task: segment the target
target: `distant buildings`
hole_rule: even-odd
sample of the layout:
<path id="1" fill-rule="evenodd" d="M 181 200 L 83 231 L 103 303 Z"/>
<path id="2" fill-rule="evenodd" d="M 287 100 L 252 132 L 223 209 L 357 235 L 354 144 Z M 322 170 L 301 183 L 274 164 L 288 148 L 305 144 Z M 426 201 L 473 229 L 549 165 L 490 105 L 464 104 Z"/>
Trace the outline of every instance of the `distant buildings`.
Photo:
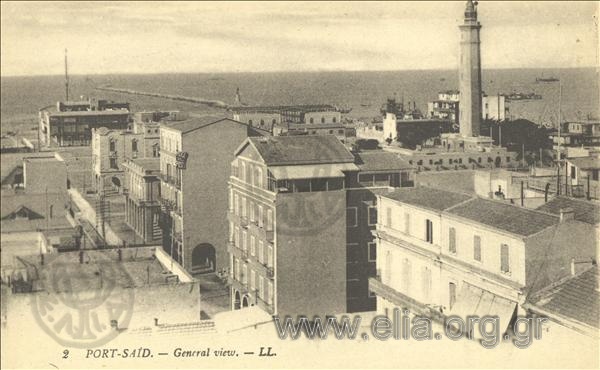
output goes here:
<path id="1" fill-rule="evenodd" d="M 439 92 L 437 100 L 428 103 L 428 117 L 433 118 L 448 119 L 457 124 L 459 123 L 459 112 L 460 92 L 457 90 L 451 90 L 447 91 Z M 499 121 L 507 119 L 509 110 L 505 95 L 496 95 L 490 96 L 482 94 L 482 118 Z"/>
<path id="2" fill-rule="evenodd" d="M 56 106 L 42 109 L 39 113 L 39 145 L 47 147 L 64 146 L 89 146 L 92 135 L 92 129 L 103 127 L 110 129 L 123 130 L 128 129 L 130 115 L 128 103 L 118 103 L 100 100 L 96 103 L 91 101 L 71 102 L 58 102 Z"/>
<path id="3" fill-rule="evenodd" d="M 576 197 L 584 197 L 597 200 L 600 199 L 600 184 L 599 180 L 600 162 L 600 156 L 596 155 L 594 156 L 567 158 L 565 161 L 566 170 L 565 183 L 565 194 Z"/>
<path id="4" fill-rule="evenodd" d="M 160 131 L 161 223 L 164 249 L 187 270 L 196 273 L 215 272 L 229 266 L 227 251 L 227 237 L 228 233 L 226 211 L 228 206 L 227 183 L 231 170 L 231 162 L 236 149 L 247 137 L 261 135 L 258 131 L 243 123 L 221 117 L 209 117 L 211 116 L 180 121 L 166 122 L 161 125 Z"/>
<path id="5" fill-rule="evenodd" d="M 557 132 L 551 133 L 550 138 L 553 142 L 554 150 L 558 150 L 559 144 L 562 151 L 572 148 L 585 148 L 589 150 L 600 150 L 600 121 L 582 121 L 568 122 L 564 124 L 564 130 L 559 136 Z M 569 156 L 568 152 L 566 155 Z"/>
<path id="6" fill-rule="evenodd" d="M 126 203 L 125 207 L 126 211 L 126 223 L 133 228 L 138 235 L 140 235 L 145 243 L 159 243 L 163 240 L 159 222 L 160 216 L 160 158 L 143 158 L 129 160 L 123 164 L 125 175 L 124 190 Z"/>
<path id="7" fill-rule="evenodd" d="M 288 127 L 288 124 L 309 124 L 313 125 L 324 124 L 341 124 L 341 111 L 337 108 L 331 105 L 293 105 L 291 106 L 240 106 L 232 108 L 233 119 L 247 124 L 256 128 L 272 132 L 275 125 L 282 127 Z"/>
<path id="8" fill-rule="evenodd" d="M 595 231 L 590 224 L 575 219 L 573 210 L 565 209 L 557 216 L 498 202 L 430 188 L 399 189 L 378 197 L 377 252 L 378 278 L 370 280 L 370 288 L 378 297 L 378 312 L 389 313 L 395 307 L 409 307 L 412 312 L 424 314 L 441 320 L 453 314 L 465 319 L 469 316 L 498 315 L 504 331 L 515 315 L 524 312 L 521 306 L 529 300 L 529 295 L 569 275 L 572 258 L 586 260 L 589 267 L 596 257 L 597 249 L 596 242 L 588 236 Z"/>

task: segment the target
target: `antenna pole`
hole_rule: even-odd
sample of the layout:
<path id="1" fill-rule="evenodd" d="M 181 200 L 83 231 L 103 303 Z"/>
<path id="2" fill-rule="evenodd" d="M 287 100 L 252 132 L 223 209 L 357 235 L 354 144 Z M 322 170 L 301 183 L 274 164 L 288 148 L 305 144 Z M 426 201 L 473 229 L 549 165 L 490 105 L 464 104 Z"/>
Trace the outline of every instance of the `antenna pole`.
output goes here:
<path id="1" fill-rule="evenodd" d="M 64 60 L 65 66 L 65 95 L 66 101 L 69 101 L 69 87 L 68 68 L 67 53 L 67 49 L 65 49 L 65 56 Z"/>

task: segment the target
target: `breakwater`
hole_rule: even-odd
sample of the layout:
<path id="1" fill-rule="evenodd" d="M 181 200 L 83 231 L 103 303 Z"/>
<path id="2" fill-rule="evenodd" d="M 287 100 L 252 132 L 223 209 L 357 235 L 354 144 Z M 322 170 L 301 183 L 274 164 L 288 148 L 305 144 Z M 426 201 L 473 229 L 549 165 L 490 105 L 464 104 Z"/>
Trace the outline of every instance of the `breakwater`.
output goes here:
<path id="1" fill-rule="evenodd" d="M 180 95 L 166 94 L 133 90 L 132 89 L 128 89 L 113 87 L 109 85 L 103 86 L 96 86 L 95 89 L 102 91 L 114 92 L 126 94 L 135 95 L 147 96 L 180 101 L 202 104 L 217 108 L 228 109 L 229 105 L 224 102 L 219 100 L 215 100 L 200 98 L 191 97 Z"/>

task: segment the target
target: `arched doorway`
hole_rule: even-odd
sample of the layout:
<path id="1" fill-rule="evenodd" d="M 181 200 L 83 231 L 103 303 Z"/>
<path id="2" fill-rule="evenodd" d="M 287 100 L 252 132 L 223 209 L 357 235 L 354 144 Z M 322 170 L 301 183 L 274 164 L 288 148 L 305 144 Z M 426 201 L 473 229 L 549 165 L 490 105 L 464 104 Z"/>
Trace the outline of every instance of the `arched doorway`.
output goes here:
<path id="1" fill-rule="evenodd" d="M 234 309 L 237 310 L 241 308 L 240 299 L 240 295 L 239 291 L 236 290 L 234 296 Z"/>
<path id="2" fill-rule="evenodd" d="M 501 165 L 501 159 L 498 155 L 498 157 L 496 157 L 495 162 L 495 167 L 500 167 Z"/>
<path id="3" fill-rule="evenodd" d="M 198 245 L 193 249 L 192 254 L 192 271 L 195 273 L 210 273 L 215 272 L 216 266 L 216 252 L 214 246 L 207 243 L 203 243 Z"/>
<path id="4" fill-rule="evenodd" d="M 249 300 L 247 295 L 245 295 L 242 300 L 242 307 L 244 307 L 244 308 L 249 306 Z"/>

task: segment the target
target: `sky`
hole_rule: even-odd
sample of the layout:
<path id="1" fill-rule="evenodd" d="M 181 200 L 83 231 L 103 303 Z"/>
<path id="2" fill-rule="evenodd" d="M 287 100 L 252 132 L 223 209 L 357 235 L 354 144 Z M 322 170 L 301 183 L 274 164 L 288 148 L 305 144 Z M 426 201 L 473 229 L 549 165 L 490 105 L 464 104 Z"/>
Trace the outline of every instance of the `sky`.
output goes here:
<path id="1" fill-rule="evenodd" d="M 11 2 L 1 1 L 1 76 L 64 74 L 64 48 L 68 49 L 70 74 L 83 74 L 221 72 L 399 70 L 452 69 L 457 68 L 459 31 L 457 27 L 462 21 L 465 3 L 460 2 L 116 2 Z M 480 1 L 478 9 L 481 31 L 483 68 L 538 68 L 593 67 L 599 65 L 598 2 L 506 2 Z"/>

